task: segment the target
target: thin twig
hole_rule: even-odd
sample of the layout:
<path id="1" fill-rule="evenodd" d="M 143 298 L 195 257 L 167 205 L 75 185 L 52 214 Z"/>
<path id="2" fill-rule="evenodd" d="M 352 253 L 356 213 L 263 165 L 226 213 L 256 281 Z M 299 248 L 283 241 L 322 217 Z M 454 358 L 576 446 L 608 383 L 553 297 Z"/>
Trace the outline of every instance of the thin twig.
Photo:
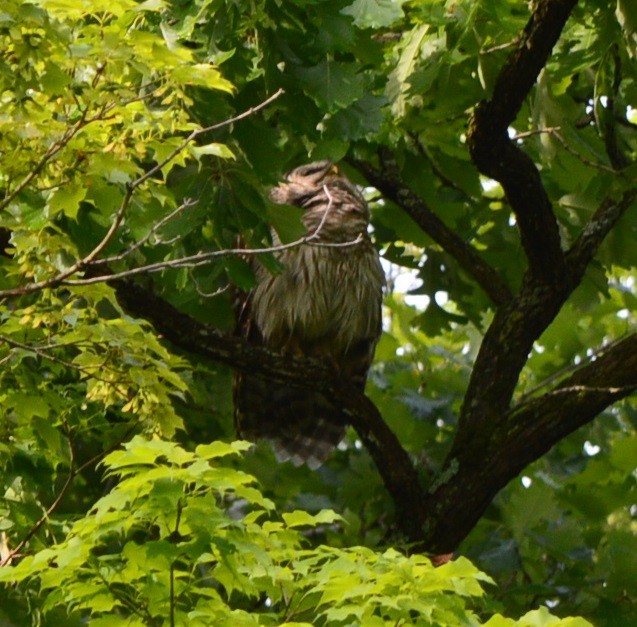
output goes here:
<path id="1" fill-rule="evenodd" d="M 21 550 L 31 538 L 35 535 L 48 519 L 49 517 L 58 506 L 62 499 L 64 497 L 76 475 L 75 462 L 75 455 L 71 438 L 67 436 L 69 451 L 69 458 L 70 472 L 62 488 L 53 502 L 36 523 L 31 528 L 23 539 L 18 544 L 0 563 L 0 568 L 10 563 L 15 556 L 18 555 Z"/>
<path id="2" fill-rule="evenodd" d="M 333 198 L 328 189 L 327 185 L 323 185 L 323 190 L 326 195 L 328 199 L 328 204 L 326 209 L 316 230 L 311 234 L 305 238 L 308 243 L 313 240 L 318 238 L 327 218 L 328 214 L 333 206 Z"/>
<path id="3" fill-rule="evenodd" d="M 213 298 L 222 294 L 228 291 L 231 287 L 229 283 L 224 286 L 217 289 L 212 292 L 206 292 L 200 285 L 197 279 L 193 273 L 188 273 L 193 282 L 195 289 L 200 296 L 204 298 Z"/>
<path id="4" fill-rule="evenodd" d="M 226 126 L 254 114 L 270 104 L 284 93 L 283 88 L 279 90 L 259 104 L 234 117 L 202 129 L 196 129 L 174 150 L 163 160 L 148 170 L 141 176 L 126 185 L 126 193 L 107 232 L 99 243 L 83 258 L 75 262 L 72 266 L 53 277 L 18 288 L 0 291 L 0 298 L 24 295 L 47 288 L 63 284 L 70 285 L 79 285 L 100 282 L 92 279 L 87 279 L 76 282 L 67 280 L 70 276 L 91 265 L 113 239 L 123 220 L 134 193 L 137 188 L 173 160 L 196 138 L 203 134 Z M 33 176 L 27 182 L 23 182 L 20 186 L 21 190 L 36 175 L 32 172 Z M 153 272 L 158 269 L 152 264 L 147 271 Z M 140 273 L 137 271 L 131 271 L 122 276 L 127 276 Z M 79 121 L 73 128 L 73 134 L 77 133 Z M 188 263 L 174 267 L 188 267 Z M 43 167 L 49 157 L 38 167 Z M 101 281 L 109 280 L 106 276 Z M 10 198 L 16 196 L 14 191 Z"/>
<path id="5" fill-rule="evenodd" d="M 78 121 L 64 132 L 62 136 L 51 144 L 39 161 L 24 179 L 17 185 L 15 189 L 0 202 L 0 210 L 4 209 L 12 200 L 36 178 L 51 158 L 64 147 L 65 147 L 75 134 L 88 124 L 87 119 L 88 110 L 85 110 Z M 95 117 L 90 121 L 95 121 Z"/>
<path id="6" fill-rule="evenodd" d="M 492 46 L 492 47 L 480 50 L 480 54 L 483 55 L 489 54 L 498 51 L 506 49 L 515 46 L 519 43 L 520 39 L 519 37 L 515 37 L 513 40 L 500 44 Z"/>
<path id="7" fill-rule="evenodd" d="M 158 88 L 155 89 L 145 94 L 128 99 L 121 103 L 112 102 L 108 104 L 103 105 L 99 111 L 91 117 L 88 117 L 88 108 L 82 111 L 80 119 L 65 131 L 60 138 L 52 143 L 44 154 L 28 175 L 21 181 L 13 191 L 0 201 L 0 210 L 4 209 L 11 201 L 35 179 L 53 156 L 63 149 L 77 133 L 93 122 L 107 120 L 107 114 L 119 105 L 123 107 L 127 106 L 132 103 L 152 97 L 154 93 Z"/>
<path id="8" fill-rule="evenodd" d="M 116 370 L 110 369 L 109 372 L 113 374 L 113 378 L 109 380 L 100 375 L 106 368 L 109 358 L 105 358 L 99 366 L 81 366 L 59 358 L 46 351 L 53 350 L 70 346 L 79 346 L 79 343 L 70 342 L 53 345 L 39 346 L 28 345 L 12 339 L 0 333 L 0 341 L 5 343 L 12 347 L 34 353 L 41 358 L 60 365 L 66 368 L 80 372 L 112 387 L 116 394 L 124 399 L 128 400 L 127 388 L 120 389 L 120 385 L 121 381 L 117 381 L 117 376 L 121 377 L 121 373 Z M 0 363 L 0 365 L 11 358 L 11 352 Z"/>
<path id="9" fill-rule="evenodd" d="M 421 156 L 427 160 L 434 174 L 441 182 L 445 186 L 459 193 L 469 205 L 475 205 L 476 203 L 475 199 L 451 179 L 444 174 L 432 156 L 421 141 L 417 134 L 413 133 L 409 133 L 409 135 Z"/>
<path id="10" fill-rule="evenodd" d="M 67 439 L 69 447 L 69 461 L 70 469 L 68 477 L 54 501 L 47 509 L 42 516 L 29 530 L 23 539 L 0 562 L 0 568 L 8 565 L 19 553 L 22 549 L 36 534 L 57 508 L 67 492 L 76 476 L 80 474 L 83 470 L 99 461 L 122 444 L 125 440 L 131 434 L 136 425 L 127 430 L 121 438 L 110 447 L 104 451 L 94 456 L 79 466 L 75 467 L 75 454 L 71 437 L 67 433 Z"/>
<path id="11" fill-rule="evenodd" d="M 625 334 L 611 342 L 598 347 L 598 348 L 585 356 L 581 361 L 567 365 L 552 374 L 524 393 L 517 399 L 516 406 L 522 405 L 536 398 L 537 393 L 560 379 L 562 379 L 582 368 L 588 363 L 590 363 L 601 356 L 626 339 L 629 334 Z M 563 388 L 565 389 L 573 389 L 572 388 Z"/>
<path id="12" fill-rule="evenodd" d="M 195 206 L 198 202 L 191 199 L 185 199 L 178 207 L 158 222 L 149 230 L 147 234 L 124 250 L 116 255 L 93 261 L 91 265 L 98 265 L 108 264 L 122 260 L 140 248 L 165 225 L 187 209 Z"/>
<path id="13" fill-rule="evenodd" d="M 68 368 L 80 371 L 84 371 L 88 368 L 68 362 L 48 353 L 47 351 L 54 350 L 61 347 L 72 345 L 71 343 L 56 345 L 37 346 L 25 344 L 8 337 L 0 333 L 0 342 L 4 342 L 10 346 L 34 353 L 40 357 Z"/>
<path id="14" fill-rule="evenodd" d="M 598 162 L 593 161 L 585 157 L 575 149 L 571 147 L 564 137 L 560 132 L 563 129 L 559 126 L 551 127 L 534 129 L 529 131 L 518 133 L 510 139 L 515 141 L 541 134 L 547 134 L 554 137 L 561 144 L 564 149 L 585 164 L 594 168 L 616 175 L 622 175 L 622 173 L 614 168 Z"/>
<path id="15" fill-rule="evenodd" d="M 172 161 L 193 141 L 201 135 L 219 129 L 246 118 L 266 107 L 283 94 L 284 90 L 281 88 L 267 99 L 255 106 L 234 117 L 204 128 L 196 129 L 189 134 L 184 141 L 171 152 L 163 161 L 159 162 L 143 175 L 131 183 L 133 190 L 158 172 L 165 166 Z"/>
<path id="16" fill-rule="evenodd" d="M 255 249 L 226 249 L 201 253 L 173 260 L 158 262 L 115 273 L 80 279 L 64 279 L 58 284 L 70 286 L 80 286 L 112 281 L 142 274 L 149 274 L 171 268 L 198 268 L 209 264 L 214 259 L 225 256 L 246 256 L 281 252 L 304 245 L 327 248 L 345 248 L 355 246 L 362 241 L 364 235 L 360 234 L 353 240 L 342 242 L 321 242 L 311 241 L 314 234 L 299 239 L 291 243 Z M 6 292 L 0 292 L 1 298 Z"/>
<path id="17" fill-rule="evenodd" d="M 534 136 L 540 134 L 552 134 L 562 129 L 559 125 L 558 127 L 551 127 L 534 129 L 529 131 L 518 133 L 511 137 L 511 140 L 514 141 Z"/>
<path id="18" fill-rule="evenodd" d="M 605 165 L 601 163 L 593 161 L 585 157 L 569 145 L 565 138 L 556 130 L 552 130 L 551 135 L 555 137 L 564 148 L 568 152 L 576 157 L 583 163 L 599 170 L 611 173 L 611 174 L 623 176 L 622 172 L 610 166 Z"/>

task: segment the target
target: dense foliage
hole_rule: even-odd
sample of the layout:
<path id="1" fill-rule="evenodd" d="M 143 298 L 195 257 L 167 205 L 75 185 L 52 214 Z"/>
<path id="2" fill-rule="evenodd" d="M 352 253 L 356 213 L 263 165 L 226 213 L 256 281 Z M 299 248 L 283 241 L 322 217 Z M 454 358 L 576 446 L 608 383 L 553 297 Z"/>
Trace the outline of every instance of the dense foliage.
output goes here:
<path id="1" fill-rule="evenodd" d="M 540 0 L 530 6 L 511 0 L 289 0 L 108 0 L 3 0 L 0 20 L 0 624 L 70 624 L 262 624 L 585 625 L 585 620 L 553 618 L 578 614 L 601 626 L 628 625 L 637 618 L 637 409 L 632 395 L 637 385 L 636 284 L 637 10 L 630 0 Z M 300 236 L 296 212 L 267 202 L 267 190 L 291 166 L 330 157 L 367 191 L 373 215 L 373 236 L 389 270 L 384 329 L 365 398 L 337 385 L 319 364 L 293 363 L 245 346 L 231 336 L 233 291 L 254 285 L 249 262 L 234 249 L 238 234 L 249 248 L 269 247 L 269 224 L 289 243 Z M 317 472 L 276 463 L 267 445 L 224 444 L 233 440 L 230 367 L 250 369 L 333 392 L 349 410 L 355 428 L 329 462 Z M 436 570 L 422 552 L 462 554 Z M 278 264 L 266 252 L 259 257 L 275 272 Z"/>

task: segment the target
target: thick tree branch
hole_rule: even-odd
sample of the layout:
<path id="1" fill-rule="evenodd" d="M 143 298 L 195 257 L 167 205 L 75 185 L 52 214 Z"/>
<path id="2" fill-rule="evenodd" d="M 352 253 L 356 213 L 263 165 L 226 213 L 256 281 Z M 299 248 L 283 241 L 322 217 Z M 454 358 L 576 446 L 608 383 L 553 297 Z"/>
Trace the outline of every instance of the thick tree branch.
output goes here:
<path id="1" fill-rule="evenodd" d="M 130 313 L 150 321 L 161 334 L 178 348 L 246 371 L 255 372 L 302 387 L 328 393 L 342 407 L 371 455 L 396 506 L 398 524 L 404 534 L 420 548 L 441 554 L 454 550 L 473 527 L 497 492 L 527 465 L 542 455 L 563 437 L 590 421 L 605 408 L 637 389 L 637 333 L 611 347 L 539 398 L 525 401 L 500 417 L 500 428 L 492 430 L 486 439 L 463 440 L 463 446 L 456 446 L 454 454 L 427 493 L 420 485 L 409 458 L 370 400 L 342 381 L 335 381 L 329 368 L 314 360 L 301 360 L 274 354 L 261 347 L 251 345 L 238 338 L 227 336 L 181 313 L 157 296 L 128 282 L 118 281 L 115 285 L 120 303 Z"/>
<path id="2" fill-rule="evenodd" d="M 451 453 L 452 457 L 469 442 L 477 439 L 476 444 L 488 442 L 507 411 L 521 371 L 534 342 L 552 321 L 577 283 L 568 280 L 557 224 L 551 205 L 535 165 L 508 137 L 507 130 L 545 63 L 576 1 L 572 0 L 540 0 L 520 38 L 519 44 L 509 56 L 498 77 L 491 100 L 481 102 L 476 109 L 468 133 L 468 142 L 473 159 L 480 171 L 501 181 L 518 220 L 522 242 L 528 257 L 530 266 L 519 294 L 503 307 L 499 308 L 485 336 L 474 366 L 461 413 L 458 432 Z"/>
<path id="3" fill-rule="evenodd" d="M 480 102 L 474 110 L 467 134 L 467 140 L 472 158 L 480 172 L 500 182 L 516 216 L 523 246 L 529 262 L 531 275 L 554 286 L 564 281 L 566 274 L 557 221 L 535 165 L 527 155 L 509 139 L 508 128 L 517 115 L 522 104 L 545 64 L 577 0 L 540 0 L 524 30 L 518 44 L 509 56 L 498 77 L 490 100 Z"/>
<path id="4" fill-rule="evenodd" d="M 594 361 L 584 366 L 541 397 L 525 402 L 514 408 L 503 417 L 507 427 L 495 431 L 490 439 L 479 442 L 466 442 L 462 449 L 458 449 L 441 476 L 442 482 L 424 502 L 427 515 L 423 529 L 424 543 L 431 551 L 443 553 L 455 549 L 477 522 L 499 490 L 529 464 L 539 458 L 563 438 L 594 419 L 603 409 L 637 391 L 637 334 L 633 334 L 609 348 Z"/>
<path id="5" fill-rule="evenodd" d="M 601 353 L 591 362 L 579 369 L 549 392 L 538 398 L 526 401 L 513 408 L 506 419 L 511 430 L 510 443 L 519 449 L 517 455 L 521 468 L 545 453 L 564 437 L 592 420 L 608 406 L 637 391 L 637 332 L 617 342 Z M 536 444 L 535 450 L 531 450 L 528 444 L 529 440 Z"/>
<path id="6" fill-rule="evenodd" d="M 420 227 L 449 254 L 454 258 L 466 273 L 474 279 L 496 305 L 502 305 L 511 300 L 512 294 L 497 272 L 485 261 L 481 258 L 475 249 L 464 241 L 435 214 L 420 197 L 405 185 L 391 168 L 378 169 L 366 162 L 350 159 L 350 163 L 360 171 L 370 183 L 384 195 L 400 207 L 417 222 Z"/>
<path id="7" fill-rule="evenodd" d="M 450 456 L 454 457 L 472 441 L 476 447 L 486 446 L 492 436 L 502 425 L 502 418 L 508 410 L 521 372 L 535 341 L 557 315 L 571 291 L 565 282 L 559 290 L 538 285 L 527 279 L 520 293 L 513 302 L 497 311 L 485 335 L 473 368 L 460 416 L 458 428 Z"/>

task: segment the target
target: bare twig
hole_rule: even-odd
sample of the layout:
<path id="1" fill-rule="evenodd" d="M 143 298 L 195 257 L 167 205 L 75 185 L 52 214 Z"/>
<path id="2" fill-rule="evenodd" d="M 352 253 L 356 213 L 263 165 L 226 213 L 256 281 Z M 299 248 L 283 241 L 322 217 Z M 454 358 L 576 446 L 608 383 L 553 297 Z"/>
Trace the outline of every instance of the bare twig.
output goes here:
<path id="1" fill-rule="evenodd" d="M 585 356 L 582 360 L 577 363 L 572 363 L 565 366 L 538 383 L 519 397 L 516 402 L 516 406 L 520 406 L 536 398 L 537 393 L 567 376 L 583 368 L 587 364 L 592 362 L 607 352 L 629 336 L 625 335 L 609 343 L 604 344 Z"/>
<path id="2" fill-rule="evenodd" d="M 360 234 L 353 240 L 342 242 L 319 242 L 313 241 L 315 233 L 296 240 L 290 243 L 254 249 L 238 248 L 204 252 L 172 260 L 158 262 L 115 273 L 79 279 L 64 279 L 58 282 L 62 285 L 75 286 L 94 284 L 128 278 L 141 274 L 149 274 L 171 268 L 195 268 L 207 265 L 217 258 L 225 256 L 248 256 L 280 252 L 306 245 L 315 247 L 334 248 L 345 248 L 354 246 L 362 241 L 364 235 Z M 6 292 L 0 292 L 1 298 Z"/>
<path id="3" fill-rule="evenodd" d="M 75 454 L 73 449 L 72 440 L 68 437 L 69 457 L 70 472 L 62 488 L 53 502 L 40 518 L 30 529 L 22 540 L 18 544 L 15 548 L 10 551 L 0 563 L 0 567 L 10 564 L 14 557 L 16 557 L 31 538 L 35 535 L 48 519 L 58 506 L 70 487 L 77 473 L 75 466 Z"/>
<path id="4" fill-rule="evenodd" d="M 121 388 L 116 379 L 121 373 L 111 368 L 109 371 L 113 376 L 112 380 L 100 375 L 106 370 L 109 359 L 105 358 L 100 365 L 88 366 L 82 366 L 62 359 L 50 353 L 49 351 L 72 346 L 79 347 L 79 343 L 73 342 L 38 346 L 26 344 L 15 340 L 0 333 L 0 342 L 4 342 L 15 349 L 21 349 L 35 354 L 41 358 L 78 372 L 107 384 L 112 387 L 116 394 L 124 399 L 128 400 L 127 388 Z M 10 352 L 0 363 L 1 364 L 12 357 Z"/>
<path id="5" fill-rule="evenodd" d="M 333 205 L 333 198 L 328 189 L 327 185 L 323 185 L 323 190 L 326 195 L 328 199 L 328 204 L 326 209 L 316 230 L 304 239 L 309 243 L 313 240 L 318 238 L 322 229 L 323 228 L 328 215 Z"/>
<path id="6" fill-rule="evenodd" d="M 113 102 L 103 105 L 97 113 L 90 117 L 88 116 L 89 110 L 87 108 L 82 111 L 80 119 L 67 129 L 60 138 L 52 143 L 38 162 L 34 167 L 16 187 L 5 198 L 0 201 L 0 211 L 4 208 L 39 175 L 48 162 L 61 150 L 69 143 L 71 139 L 87 126 L 94 122 L 109 119 L 107 114 L 119 105 L 124 106 L 152 97 L 157 90 L 157 88 L 148 93 L 128 99 L 121 103 Z M 82 108 L 79 104 L 77 108 Z"/>
<path id="7" fill-rule="evenodd" d="M 556 127 L 539 128 L 528 131 L 517 133 L 511 137 L 512 142 L 530 137 L 540 134 L 552 134 L 557 131 L 561 130 L 561 127 Z"/>
<path id="8" fill-rule="evenodd" d="M 569 145 L 565 138 L 561 135 L 559 127 L 555 129 L 551 129 L 551 135 L 556 138 L 566 151 L 573 155 L 583 163 L 591 167 L 616 175 L 624 176 L 622 172 L 612 167 L 589 159 L 585 157 L 580 153 Z"/>
<path id="9" fill-rule="evenodd" d="M 269 105 L 283 94 L 284 90 L 281 88 L 264 101 L 234 117 L 204 128 L 196 129 L 189 134 L 180 145 L 175 148 L 166 158 L 151 168 L 146 173 L 131 184 L 134 189 L 153 176 L 169 163 L 173 161 L 188 145 L 201 135 L 224 127 L 246 118 L 261 110 Z"/>
<path id="10" fill-rule="evenodd" d="M 87 118 L 88 110 L 84 110 L 79 120 L 64 132 L 60 138 L 52 143 L 34 167 L 16 187 L 0 203 L 0 210 L 4 209 L 23 190 L 37 177 L 52 157 L 68 144 L 69 141 L 83 128 L 88 124 Z M 94 117 L 89 121 L 94 121 L 98 117 Z"/>
<path id="11" fill-rule="evenodd" d="M 102 259 L 94 260 L 91 265 L 98 265 L 108 264 L 122 260 L 140 248 L 149 241 L 152 236 L 157 234 L 160 229 L 184 211 L 196 205 L 198 201 L 190 199 L 185 199 L 179 206 L 150 228 L 147 234 L 120 253 Z"/>
<path id="12" fill-rule="evenodd" d="M 585 164 L 599 170 L 608 172 L 615 175 L 625 176 L 621 171 L 599 162 L 594 161 L 585 157 L 571 146 L 560 132 L 563 129 L 558 125 L 557 127 L 551 127 L 534 129 L 529 131 L 518 133 L 510 139 L 514 141 L 525 139 L 540 134 L 548 134 L 555 138 L 560 143 L 564 149 Z"/>
<path id="13" fill-rule="evenodd" d="M 441 182 L 445 186 L 459 193 L 469 205 L 475 205 L 476 203 L 475 199 L 451 179 L 444 174 L 430 153 L 420 139 L 416 133 L 408 133 L 421 156 L 427 160 L 434 174 Z"/>
<path id="14" fill-rule="evenodd" d="M 500 44 L 492 46 L 492 47 L 480 50 L 480 54 L 483 55 L 491 54 L 491 53 L 507 49 L 512 47 L 518 45 L 520 37 L 515 37 L 513 40 Z"/>
<path id="15" fill-rule="evenodd" d="M 68 346 L 72 345 L 69 343 L 62 345 L 48 345 L 38 346 L 26 344 L 15 340 L 0 333 L 0 342 L 3 342 L 14 348 L 22 349 L 23 350 L 34 353 L 40 357 L 68 368 L 80 371 L 85 370 L 85 367 L 79 366 L 61 359 L 47 352 L 64 346 Z"/>
<path id="16" fill-rule="evenodd" d="M 360 234 L 353 240 L 342 242 L 321 242 L 316 240 L 320 235 L 333 204 L 334 200 L 327 187 L 322 187 L 328 199 L 328 205 L 316 230 L 288 244 L 280 244 L 268 247 L 256 249 L 250 249 L 238 248 L 204 252 L 182 258 L 149 264 L 120 272 L 71 280 L 64 279 L 61 284 L 74 286 L 94 284 L 122 279 L 141 274 L 148 274 L 171 268 L 195 268 L 204 266 L 210 263 L 215 259 L 224 256 L 245 256 L 280 252 L 306 245 L 318 247 L 341 248 L 355 246 L 362 240 L 364 234 Z M 157 225 L 157 228 L 186 207 L 184 203 Z M 124 257 L 127 252 L 121 254 L 96 263 L 118 260 Z M 149 237 L 156 228 L 154 227 L 141 242 Z M 135 249 L 138 247 L 136 243 L 131 249 Z M 218 289 L 213 295 L 220 293 Z"/>
<path id="17" fill-rule="evenodd" d="M 224 286 L 217 289 L 212 292 L 207 292 L 203 290 L 199 283 L 197 279 L 193 274 L 194 273 L 189 273 L 189 275 L 197 292 L 201 297 L 206 298 L 213 298 L 222 294 L 226 292 L 230 289 L 231 285 L 229 283 Z"/>

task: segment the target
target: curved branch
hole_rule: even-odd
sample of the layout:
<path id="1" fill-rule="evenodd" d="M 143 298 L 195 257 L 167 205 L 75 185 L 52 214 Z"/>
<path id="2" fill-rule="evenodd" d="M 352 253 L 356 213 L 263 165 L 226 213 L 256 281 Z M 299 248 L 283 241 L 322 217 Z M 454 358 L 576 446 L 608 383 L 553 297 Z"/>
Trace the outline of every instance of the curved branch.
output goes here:
<path id="1" fill-rule="evenodd" d="M 417 222 L 420 227 L 449 254 L 453 257 L 467 274 L 473 278 L 497 306 L 502 305 L 511 300 L 512 295 L 509 289 L 494 268 L 481 258 L 475 249 L 464 241 L 437 216 L 418 195 L 408 188 L 390 168 L 377 169 L 367 162 L 351 159 L 350 163 L 365 176 L 369 183 L 400 207 Z"/>
<path id="2" fill-rule="evenodd" d="M 519 463 L 524 465 L 544 454 L 561 439 L 592 420 L 607 407 L 637 391 L 637 332 L 615 343 L 597 356 L 595 360 L 584 366 L 543 396 L 522 403 L 512 409 L 507 418 L 511 427 L 510 436 L 511 445 L 519 448 Z M 528 446 L 529 440 L 536 444 L 535 450 Z"/>
<path id="3" fill-rule="evenodd" d="M 540 0 L 522 34 L 517 47 L 509 56 L 498 77 L 491 100 L 482 102 L 476 107 L 467 136 L 472 158 L 480 171 L 500 181 L 516 214 L 523 244 L 530 266 L 519 294 L 503 307 L 499 308 L 484 338 L 474 366 L 461 413 L 458 432 L 452 450 L 452 456 L 470 441 L 488 442 L 492 434 L 501 424 L 503 415 L 508 411 L 519 376 L 534 342 L 554 319 L 579 280 L 569 280 L 556 219 L 538 171 L 531 159 L 509 139 L 507 130 L 545 63 L 564 26 L 576 0 Z"/>
<path id="4" fill-rule="evenodd" d="M 529 261 L 531 275 L 551 285 L 564 281 L 566 272 L 557 221 L 535 164 L 524 152 L 509 139 L 508 128 L 517 115 L 522 104 L 547 61 L 577 0 L 540 0 L 524 30 L 518 44 L 508 58 L 499 74 L 490 100 L 480 102 L 474 110 L 468 129 L 467 140 L 472 158 L 480 172 L 500 182 L 515 213 L 524 250 Z"/>
<path id="5" fill-rule="evenodd" d="M 452 452 L 463 447 L 465 442 L 478 442 L 489 439 L 493 431 L 501 428 L 502 416 L 508 411 L 519 376 L 534 343 L 553 320 L 575 288 L 579 285 L 586 269 L 606 237 L 626 210 L 630 207 L 637 197 L 637 190 L 631 189 L 618 201 L 608 198 L 600 206 L 566 255 L 568 277 L 560 284 L 549 287 L 527 277 L 520 292 L 511 303 L 498 310 L 485 335 L 473 368 L 460 417 L 458 430 Z"/>

